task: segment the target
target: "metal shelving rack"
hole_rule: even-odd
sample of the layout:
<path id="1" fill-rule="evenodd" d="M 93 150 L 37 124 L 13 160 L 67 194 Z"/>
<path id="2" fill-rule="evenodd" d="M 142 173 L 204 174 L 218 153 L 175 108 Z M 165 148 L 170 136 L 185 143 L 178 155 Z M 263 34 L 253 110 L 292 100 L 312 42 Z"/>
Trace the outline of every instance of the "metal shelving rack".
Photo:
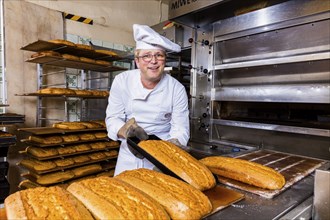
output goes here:
<path id="1" fill-rule="evenodd" d="M 40 56 L 28 59 L 26 62 L 37 63 L 37 68 L 38 80 L 37 85 L 38 89 L 42 89 L 46 87 L 53 87 L 57 86 L 62 87 L 68 87 L 67 76 L 66 70 L 58 72 L 64 72 L 64 82 L 59 84 L 44 84 L 46 76 L 57 74 L 57 72 L 45 73 L 44 68 L 47 65 L 58 67 L 69 68 L 79 70 L 80 82 L 80 89 L 92 89 L 89 86 L 93 80 L 102 80 L 103 83 L 107 81 L 107 85 L 98 89 L 110 91 L 109 90 L 113 77 L 113 72 L 126 70 L 126 68 L 112 65 L 102 65 L 98 64 L 66 59 L 60 56 Z M 78 112 L 75 112 L 81 120 L 88 120 L 87 112 L 88 110 L 88 100 L 95 99 L 102 99 L 106 100 L 107 97 L 76 96 L 60 95 L 43 95 L 35 93 L 28 94 L 23 94 L 20 96 L 37 96 L 37 105 L 36 126 L 39 127 L 45 126 L 46 122 L 44 121 L 70 121 L 70 115 L 68 111 L 68 101 L 76 101 L 76 105 L 80 107 L 80 116 Z M 70 46 L 55 44 L 47 41 L 39 40 L 20 48 L 23 50 L 38 52 L 48 50 L 52 50 L 64 54 L 68 54 L 80 57 L 84 57 L 96 60 L 103 60 L 108 62 L 125 60 L 129 56 L 127 53 L 120 51 L 115 51 L 119 56 L 112 56 L 99 53 L 94 50 L 88 50 Z M 45 97 L 59 98 L 64 99 L 64 108 L 53 108 L 53 110 L 63 110 L 65 118 L 64 119 L 54 118 L 49 118 L 45 117 L 45 110 L 50 109 L 42 102 Z M 104 74 L 98 76 L 96 74 Z"/>

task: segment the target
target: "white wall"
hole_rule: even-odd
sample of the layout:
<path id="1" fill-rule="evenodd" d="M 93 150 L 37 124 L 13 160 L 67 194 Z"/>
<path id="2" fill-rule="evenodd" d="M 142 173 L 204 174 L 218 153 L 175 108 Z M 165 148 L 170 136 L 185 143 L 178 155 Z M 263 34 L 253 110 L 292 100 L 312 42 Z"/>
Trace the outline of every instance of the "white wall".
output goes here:
<path id="1" fill-rule="evenodd" d="M 65 28 L 65 33 L 74 34 L 97 40 L 99 40 L 133 46 L 135 45 L 132 34 L 132 26 L 134 23 L 150 25 L 151 26 L 168 19 L 168 5 L 156 0 L 96 0 L 92 1 L 84 0 L 77 1 L 59 0 L 26 0 L 26 1 L 52 9 L 93 19 L 94 24 L 90 25 L 66 19 L 64 24 Z"/>

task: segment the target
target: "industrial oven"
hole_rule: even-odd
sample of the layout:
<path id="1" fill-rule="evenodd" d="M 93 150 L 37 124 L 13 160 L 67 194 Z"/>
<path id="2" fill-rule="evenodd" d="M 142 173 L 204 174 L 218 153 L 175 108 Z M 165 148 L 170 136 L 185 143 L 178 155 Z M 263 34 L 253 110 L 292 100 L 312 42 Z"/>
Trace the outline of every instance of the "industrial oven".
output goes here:
<path id="1" fill-rule="evenodd" d="M 191 124 L 191 139 L 190 144 L 197 156 L 224 154 L 230 153 L 251 159 L 251 153 L 258 155 L 252 160 L 266 160 L 267 154 L 283 154 L 293 161 L 286 164 L 291 168 L 298 162 L 291 157 L 298 157 L 305 161 L 312 160 L 322 161 L 308 171 L 304 168 L 296 172 L 302 175 L 288 189 L 267 200 L 253 194 L 247 194 L 247 199 L 222 211 L 210 218 L 239 219 L 274 219 L 302 217 L 309 217 L 313 208 L 314 176 L 312 172 L 317 169 L 328 170 L 330 155 L 330 16 L 330 1 L 316 0 L 280 0 L 256 1 L 214 0 L 210 1 L 198 0 L 169 0 L 169 19 L 193 29 L 193 36 L 189 41 L 191 45 L 190 112 Z"/>

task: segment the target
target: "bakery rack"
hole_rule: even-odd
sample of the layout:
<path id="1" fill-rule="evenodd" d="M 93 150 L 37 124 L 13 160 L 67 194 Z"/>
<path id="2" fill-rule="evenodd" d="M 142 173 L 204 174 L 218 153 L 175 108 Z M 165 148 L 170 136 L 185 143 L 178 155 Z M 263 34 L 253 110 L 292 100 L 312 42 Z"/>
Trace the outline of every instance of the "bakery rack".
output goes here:
<path id="1" fill-rule="evenodd" d="M 111 62 L 109 65 L 99 64 L 95 62 L 86 62 L 79 60 L 74 60 L 66 59 L 61 56 L 42 55 L 27 59 L 26 62 L 35 63 L 37 64 L 37 70 L 38 80 L 37 84 L 38 90 L 48 87 L 68 87 L 67 69 L 59 72 L 64 72 L 64 76 L 63 83 L 55 84 L 46 83 L 51 75 L 60 73 L 58 72 L 50 72 L 44 71 L 44 67 L 49 66 L 68 68 L 78 70 L 80 70 L 76 77 L 81 79 L 80 85 L 77 85 L 79 89 L 84 89 L 97 88 L 97 89 L 109 91 L 113 77 L 113 73 L 120 71 L 126 70 L 126 68 L 114 65 L 113 62 L 118 61 L 127 60 L 131 55 L 125 52 L 114 50 L 117 55 L 108 55 L 97 51 L 101 50 L 88 49 L 49 42 L 42 40 L 38 40 L 20 48 L 23 50 L 32 52 L 53 51 L 62 54 L 67 54 L 79 57 L 85 57 L 90 59 Z M 107 97 L 89 96 L 55 95 L 33 93 L 15 94 L 19 96 L 33 96 L 37 97 L 36 127 L 48 126 L 53 121 L 71 121 L 70 114 L 75 114 L 79 120 L 84 120 L 84 121 L 100 119 L 94 117 L 103 117 L 99 114 L 96 114 L 91 111 L 96 111 L 93 107 L 99 105 L 103 107 L 97 109 L 97 111 L 104 108 Z M 55 108 L 50 106 L 45 100 L 50 98 L 56 99 L 55 102 L 61 103 L 64 99 L 64 107 L 60 106 Z M 70 104 L 76 108 L 69 111 L 69 106 Z M 53 116 L 49 116 L 47 112 L 53 112 Z"/>
<path id="2" fill-rule="evenodd" d="M 10 146 L 15 145 L 16 145 L 16 135 L 10 133 L 5 131 L 6 127 L 10 126 L 17 123 L 24 123 L 25 119 L 25 117 L 26 116 L 13 113 L 4 113 L 0 114 L 0 127 L 3 127 L 3 129 L 0 129 L 0 203 L 3 203 L 4 200 L 9 194 L 10 185 L 7 178 L 8 168 L 9 170 L 9 164 L 7 160 L 8 151 Z M 0 107 L 7 107 L 10 105 L 4 104 L 0 104 Z"/>
<path id="3" fill-rule="evenodd" d="M 81 178 L 85 178 L 90 176 L 103 175 L 106 173 L 112 173 L 115 166 L 118 153 L 119 143 L 108 139 L 109 138 L 100 138 L 91 140 L 70 142 L 66 142 L 55 144 L 42 144 L 24 139 L 20 141 L 27 146 L 26 150 L 19 152 L 24 155 L 24 159 L 17 164 L 25 168 L 29 172 L 20 175 L 26 179 L 20 183 L 20 188 L 25 188 L 37 186 L 48 186 L 68 183 L 69 182 Z M 99 149 L 80 150 L 82 151 L 63 154 L 59 154 L 47 157 L 41 156 L 39 157 L 30 153 L 28 149 L 31 146 L 42 149 L 53 148 L 67 148 L 79 144 L 89 144 L 97 142 L 110 142 L 114 145 Z M 47 136 L 58 135 L 74 134 L 78 135 L 87 133 L 106 132 L 105 128 L 80 129 L 74 130 L 60 129 L 52 127 L 37 127 L 35 128 L 21 128 L 17 131 L 30 135 L 38 136 L 42 138 Z M 24 165 L 24 160 L 34 160 L 40 163 L 54 162 L 55 161 L 59 162 L 67 160 L 73 160 L 78 156 L 90 157 L 88 158 L 90 159 L 82 162 L 75 162 L 72 164 L 57 166 L 50 169 L 39 170 L 32 166 Z M 85 169 L 91 165 L 96 165 L 99 169 L 87 171 L 77 175 L 74 170 L 81 169 Z M 41 182 L 37 182 L 47 178 L 54 178 L 55 179 L 47 183 Z M 91 155 L 99 153 L 106 155 L 99 158 L 96 158 Z M 107 156 L 105 152 L 109 152 Z"/>

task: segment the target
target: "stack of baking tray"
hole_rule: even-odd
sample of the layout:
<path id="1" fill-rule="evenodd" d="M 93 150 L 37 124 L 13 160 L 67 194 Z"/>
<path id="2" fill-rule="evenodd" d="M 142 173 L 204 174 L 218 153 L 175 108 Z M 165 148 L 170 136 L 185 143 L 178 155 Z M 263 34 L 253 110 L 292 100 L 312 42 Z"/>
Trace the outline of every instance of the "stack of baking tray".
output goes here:
<path id="1" fill-rule="evenodd" d="M 9 194 L 9 184 L 7 178 L 6 178 L 9 166 L 8 162 L 6 160 L 7 155 L 9 147 L 12 145 L 16 144 L 16 136 L 12 134 L 6 132 L 0 131 L 0 179 L 0 202 L 1 204 L 4 200 Z"/>
<path id="2" fill-rule="evenodd" d="M 20 188 L 27 188 L 35 186 L 48 186 L 62 184 L 70 182 L 79 179 L 97 175 L 113 175 L 113 170 L 115 166 L 118 153 L 119 143 L 108 139 L 105 128 L 86 129 L 74 130 L 67 130 L 49 127 L 40 127 L 38 128 L 27 128 L 17 129 L 21 132 L 28 132 L 30 135 L 28 139 L 20 140 L 27 146 L 25 150 L 20 152 L 26 156 L 17 164 L 27 169 L 27 172 L 21 174 L 25 179 L 20 184 Z M 56 140 L 52 144 L 50 140 Z M 71 140 L 67 140 L 70 136 Z"/>
<path id="3" fill-rule="evenodd" d="M 4 114 L 0 114 L 0 124 L 4 125 L 9 124 L 20 123 L 24 123 L 25 119 L 25 116 L 23 115 L 21 115 L 13 113 L 2 113 Z"/>

